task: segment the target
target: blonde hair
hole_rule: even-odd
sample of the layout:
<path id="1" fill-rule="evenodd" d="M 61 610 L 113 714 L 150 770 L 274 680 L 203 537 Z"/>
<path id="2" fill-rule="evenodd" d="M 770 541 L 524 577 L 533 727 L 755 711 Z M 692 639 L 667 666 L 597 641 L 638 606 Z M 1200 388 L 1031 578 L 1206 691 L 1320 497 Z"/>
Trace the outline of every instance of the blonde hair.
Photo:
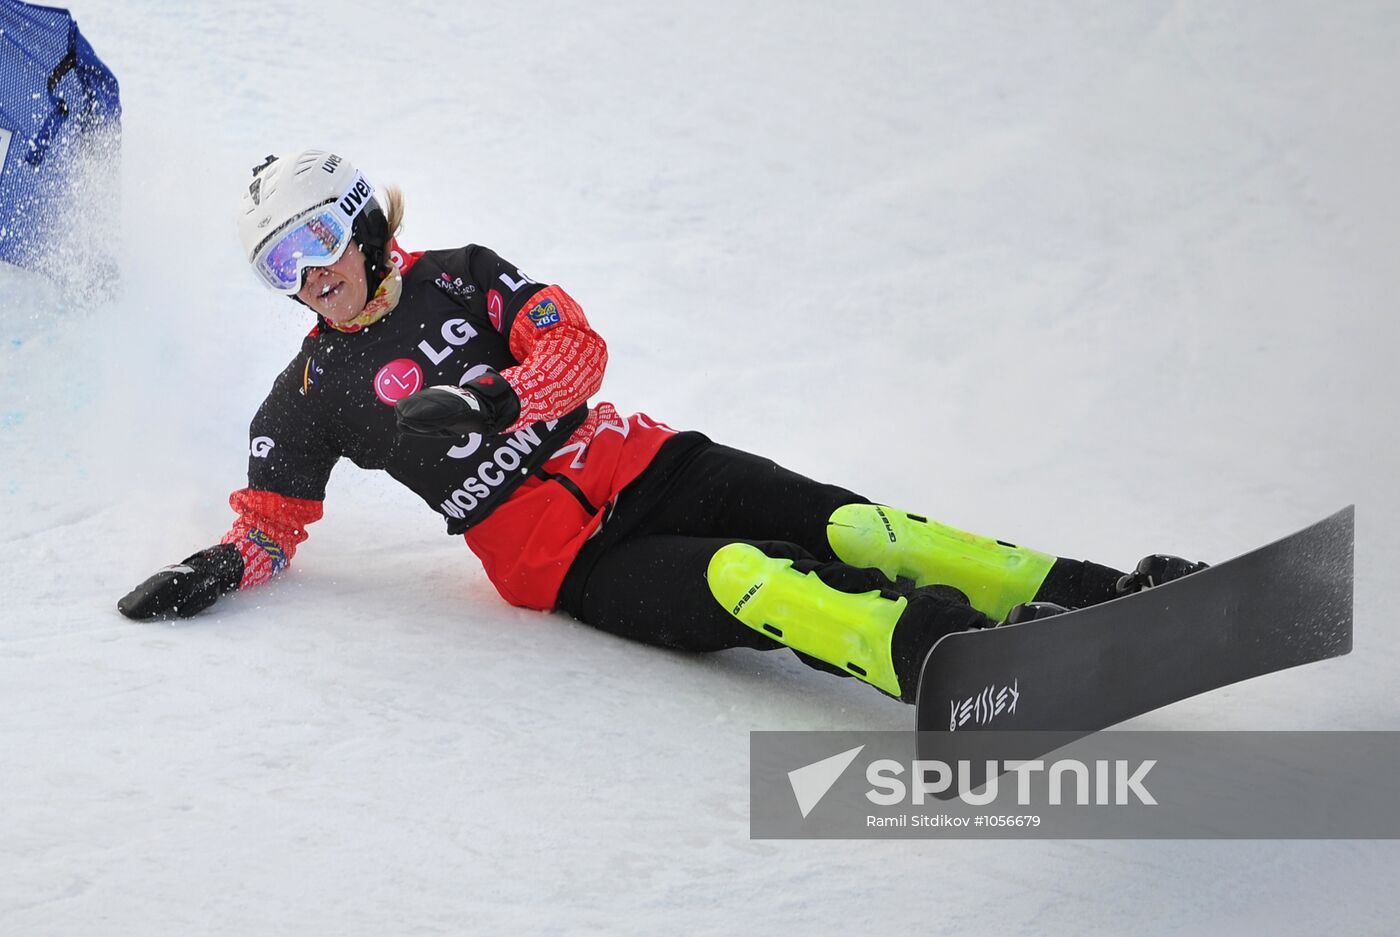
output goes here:
<path id="1" fill-rule="evenodd" d="M 404 211 L 404 201 L 401 188 L 396 185 L 387 185 L 383 191 L 383 208 L 387 220 L 388 236 L 391 239 L 397 236 L 402 226 Z"/>

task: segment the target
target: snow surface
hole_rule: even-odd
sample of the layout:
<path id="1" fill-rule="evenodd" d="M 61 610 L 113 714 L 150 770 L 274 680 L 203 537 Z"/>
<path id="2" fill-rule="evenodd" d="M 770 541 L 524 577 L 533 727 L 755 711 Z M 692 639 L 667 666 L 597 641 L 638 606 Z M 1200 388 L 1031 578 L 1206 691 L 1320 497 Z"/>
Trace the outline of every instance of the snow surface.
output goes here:
<path id="1" fill-rule="evenodd" d="M 1357 503 L 1356 653 L 1210 694 L 1140 718 L 1138 728 L 1397 729 L 1396 525 L 1400 168 L 1400 10 L 1394 2 L 700 3 L 337 4 L 324 6 L 74 0 L 83 30 L 120 78 L 125 109 L 123 291 L 90 310 L 71 301 L 86 272 L 72 264 L 61 288 L 6 271 L 0 380 L 0 935 L 618 933 L 1391 934 L 1400 915 L 1394 842 L 764 842 L 747 838 L 749 729 L 905 728 L 912 712 L 865 687 L 807 670 L 786 654 L 689 656 L 628 644 L 566 619 L 503 605 L 468 553 L 412 495 L 348 465 L 335 472 L 324 519 L 284 580 L 180 626 L 129 623 L 113 602 L 152 570 L 215 541 L 231 518 L 224 497 L 243 482 L 247 419 L 309 324 L 302 309 L 261 291 L 240 260 L 232 213 L 249 168 L 269 152 L 329 144 L 407 192 L 410 247 L 483 243 L 579 298 L 613 353 L 603 397 L 952 524 L 1120 566 L 1156 549 L 1223 559 Z"/>

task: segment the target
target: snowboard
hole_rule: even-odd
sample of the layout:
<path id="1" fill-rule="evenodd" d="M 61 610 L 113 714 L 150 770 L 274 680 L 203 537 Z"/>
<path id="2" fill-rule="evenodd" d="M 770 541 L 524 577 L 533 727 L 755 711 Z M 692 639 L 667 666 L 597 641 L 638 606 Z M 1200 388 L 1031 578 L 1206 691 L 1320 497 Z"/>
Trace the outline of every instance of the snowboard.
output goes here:
<path id="1" fill-rule="evenodd" d="M 1055 730 L 1064 742 L 1192 696 L 1275 671 L 1350 653 L 1352 646 L 1354 506 L 1350 506 L 1288 537 L 1181 579 L 1098 605 L 1024 623 L 947 635 L 932 647 L 922 667 L 916 701 L 916 725 L 921 732 L 957 733 L 972 730 Z"/>

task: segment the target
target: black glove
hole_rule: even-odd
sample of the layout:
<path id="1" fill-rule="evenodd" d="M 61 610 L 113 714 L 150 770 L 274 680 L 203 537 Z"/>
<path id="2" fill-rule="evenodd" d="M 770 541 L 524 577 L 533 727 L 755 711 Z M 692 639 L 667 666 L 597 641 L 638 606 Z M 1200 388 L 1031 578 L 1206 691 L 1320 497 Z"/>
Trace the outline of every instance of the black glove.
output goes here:
<path id="1" fill-rule="evenodd" d="M 222 544 L 199 552 L 174 565 L 166 567 L 145 580 L 117 603 L 118 610 L 126 617 L 139 620 L 154 618 L 190 617 L 214 604 L 220 595 L 237 589 L 244 573 L 244 559 L 233 544 Z"/>
<path id="2" fill-rule="evenodd" d="M 401 433 L 420 436 L 449 438 L 469 436 L 474 433 L 488 435 L 500 433 L 516 421 L 520 414 L 520 401 L 507 381 L 497 372 L 490 370 L 461 386 L 437 385 L 424 389 L 401 400 L 395 406 L 398 428 Z"/>

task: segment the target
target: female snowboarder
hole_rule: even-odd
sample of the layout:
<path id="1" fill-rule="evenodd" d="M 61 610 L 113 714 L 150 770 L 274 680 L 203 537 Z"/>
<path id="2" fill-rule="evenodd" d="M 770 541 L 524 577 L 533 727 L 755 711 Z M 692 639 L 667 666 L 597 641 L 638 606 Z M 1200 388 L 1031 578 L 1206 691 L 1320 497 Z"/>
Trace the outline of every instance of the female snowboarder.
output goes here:
<path id="1" fill-rule="evenodd" d="M 327 479 L 339 458 L 387 472 L 444 516 L 449 534 L 462 534 L 504 600 L 526 608 L 563 610 L 593 626 L 644 642 L 693 651 L 787 646 L 813 667 L 859 678 L 895 697 L 912 702 L 920 664 L 934 641 L 952 631 L 995 626 L 1025 602 L 1081 608 L 1193 570 L 1195 563 L 1152 557 L 1131 574 L 963 532 L 794 473 L 764 458 L 719 445 L 697 431 L 679 432 L 644 414 L 621 415 L 609 402 L 586 403 L 601 385 L 608 352 L 577 303 L 560 287 L 537 282 L 483 246 L 410 253 L 396 242 L 403 202 L 391 189 L 382 204 L 370 182 L 344 156 L 311 149 L 290 158 L 267 157 L 242 195 L 239 229 L 248 262 L 266 286 L 311 308 L 317 321 L 251 421 L 247 485 L 230 496 L 236 519 L 220 542 L 152 575 L 117 603 L 121 613 L 135 619 L 196 615 L 225 593 L 259 586 L 286 569 L 310 524 L 320 518 Z"/>

